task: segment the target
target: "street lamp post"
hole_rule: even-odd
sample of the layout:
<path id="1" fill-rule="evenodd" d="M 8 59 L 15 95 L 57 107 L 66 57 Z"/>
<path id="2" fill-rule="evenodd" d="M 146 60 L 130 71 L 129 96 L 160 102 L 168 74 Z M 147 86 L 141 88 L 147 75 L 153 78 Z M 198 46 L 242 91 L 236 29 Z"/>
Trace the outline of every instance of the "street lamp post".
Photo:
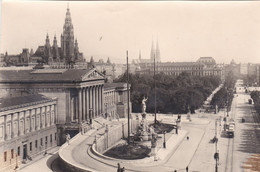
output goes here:
<path id="1" fill-rule="evenodd" d="M 156 84 L 155 71 L 155 53 L 154 56 L 154 90 L 155 100 L 154 104 L 155 103 L 154 113 L 155 113 L 154 125 L 158 124 L 157 123 L 157 119 L 156 110 L 157 103 L 156 105 L 157 102 L 156 101 Z"/>
<path id="2" fill-rule="evenodd" d="M 45 142 L 45 156 L 47 153 L 47 139 Z"/>
<path id="3" fill-rule="evenodd" d="M 109 147 L 108 142 L 109 137 L 108 136 L 108 125 L 106 125 L 106 127 L 105 132 L 107 136 L 106 140 L 107 140 L 106 144 L 107 142 L 107 149 Z"/>
<path id="4" fill-rule="evenodd" d="M 105 116 L 106 120 L 108 116 L 106 115 L 108 115 L 107 110 L 108 103 L 105 103 L 106 111 Z"/>
<path id="5" fill-rule="evenodd" d="M 92 130 L 92 113 L 93 111 L 91 107 L 89 110 L 89 122 Z"/>
<path id="6" fill-rule="evenodd" d="M 216 172 L 218 171 L 218 166 L 219 154 L 217 150 L 217 141 L 218 143 L 217 134 L 217 120 L 216 118 L 215 125 L 215 150 L 214 159 L 216 160 L 215 171 Z"/>
<path id="7" fill-rule="evenodd" d="M 166 142 L 165 137 L 166 131 L 164 131 L 163 135 L 164 133 L 164 138 L 163 147 L 166 148 Z"/>
<path id="8" fill-rule="evenodd" d="M 129 145 L 130 143 L 130 108 L 129 103 L 130 95 L 128 94 L 130 94 L 129 90 L 130 92 L 129 87 L 129 76 L 128 61 L 128 51 L 126 52 L 127 58 L 127 109 L 128 119 L 127 117 L 128 121 L 128 139 L 127 141 Z"/>

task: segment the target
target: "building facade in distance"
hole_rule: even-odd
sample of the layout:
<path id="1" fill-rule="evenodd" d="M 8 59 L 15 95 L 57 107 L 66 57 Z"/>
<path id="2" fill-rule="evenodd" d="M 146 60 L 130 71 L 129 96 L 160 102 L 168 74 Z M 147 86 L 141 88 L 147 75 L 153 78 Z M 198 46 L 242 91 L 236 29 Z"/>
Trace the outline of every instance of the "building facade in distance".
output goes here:
<path id="1" fill-rule="evenodd" d="M 181 74 L 182 72 L 186 72 L 191 75 L 194 76 L 217 76 L 222 80 L 224 80 L 224 74 L 223 67 L 216 64 L 215 60 L 211 57 L 201 57 L 195 62 L 165 62 L 155 63 L 155 67 L 154 67 L 154 63 L 150 63 L 140 64 L 140 69 L 135 72 L 139 74 L 151 75 L 154 73 L 154 69 L 156 73 L 163 73 L 167 75 L 172 75 L 177 76 Z"/>

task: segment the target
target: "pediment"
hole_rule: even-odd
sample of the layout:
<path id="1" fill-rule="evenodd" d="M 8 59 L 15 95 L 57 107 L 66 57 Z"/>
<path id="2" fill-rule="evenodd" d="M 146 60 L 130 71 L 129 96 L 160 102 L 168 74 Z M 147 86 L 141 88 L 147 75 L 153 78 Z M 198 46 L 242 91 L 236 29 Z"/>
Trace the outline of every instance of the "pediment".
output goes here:
<path id="1" fill-rule="evenodd" d="M 82 77 L 82 81 L 84 81 L 96 79 L 105 79 L 104 75 L 100 73 L 96 70 L 91 70 L 91 71 L 87 73 Z"/>

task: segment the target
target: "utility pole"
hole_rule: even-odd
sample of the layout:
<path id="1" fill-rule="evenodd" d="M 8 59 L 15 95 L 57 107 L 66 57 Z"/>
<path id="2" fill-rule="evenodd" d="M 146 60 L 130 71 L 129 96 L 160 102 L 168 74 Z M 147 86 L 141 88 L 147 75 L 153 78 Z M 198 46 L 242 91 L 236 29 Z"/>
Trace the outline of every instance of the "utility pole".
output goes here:
<path id="1" fill-rule="evenodd" d="M 156 84 L 155 71 L 155 53 L 154 56 L 154 87 L 155 101 L 155 109 L 154 107 L 155 113 L 155 118 L 154 125 L 158 124 L 157 123 L 157 119 L 156 112 L 157 109 L 156 108 L 157 105 L 156 104 Z"/>
<path id="2" fill-rule="evenodd" d="M 226 96 L 227 108 L 227 118 L 229 116 L 228 113 L 228 87 L 226 87 L 227 95 Z"/>
<path id="3" fill-rule="evenodd" d="M 128 117 L 128 144 L 130 144 L 130 116 L 129 101 L 129 96 L 130 98 L 129 91 L 129 77 L 128 62 L 128 51 L 126 51 L 127 59 L 127 105 L 128 109 L 127 107 Z"/>

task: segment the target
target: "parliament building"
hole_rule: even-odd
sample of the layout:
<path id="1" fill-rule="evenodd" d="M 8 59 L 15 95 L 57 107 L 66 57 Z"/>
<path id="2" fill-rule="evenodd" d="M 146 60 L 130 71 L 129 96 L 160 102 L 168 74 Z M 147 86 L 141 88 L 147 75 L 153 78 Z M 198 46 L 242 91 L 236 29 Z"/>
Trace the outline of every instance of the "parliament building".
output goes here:
<path id="1" fill-rule="evenodd" d="M 50 44 L 50 40 L 47 34 L 44 46 L 39 46 L 35 53 L 31 52 L 27 49 L 24 49 L 21 55 L 11 56 L 7 54 L 3 57 L 4 61 L 13 65 L 28 65 L 38 63 L 49 64 L 38 68 L 26 68 L 10 70 L 10 68 L 3 69 L 0 73 L 0 169 L 5 171 L 12 170 L 16 167 L 23 161 L 27 161 L 41 154 L 46 154 L 48 150 L 58 145 L 62 145 L 66 139 L 66 134 L 70 134 L 71 137 L 79 133 L 85 133 L 94 125 L 103 125 L 104 120 L 109 121 L 127 117 L 128 113 L 127 98 L 127 91 L 129 90 L 126 83 L 105 83 L 106 77 L 93 65 L 92 67 L 72 68 L 71 67 L 59 68 L 60 65 L 67 66 L 72 64 L 79 65 L 85 65 L 83 55 L 79 50 L 77 39 L 74 40 L 74 32 L 69 9 L 68 7 L 66 14 L 65 23 L 63 27 L 63 33 L 61 36 L 61 47 L 58 46 L 56 36 L 54 36 L 53 45 Z M 131 102 L 129 111 L 131 112 Z"/>

